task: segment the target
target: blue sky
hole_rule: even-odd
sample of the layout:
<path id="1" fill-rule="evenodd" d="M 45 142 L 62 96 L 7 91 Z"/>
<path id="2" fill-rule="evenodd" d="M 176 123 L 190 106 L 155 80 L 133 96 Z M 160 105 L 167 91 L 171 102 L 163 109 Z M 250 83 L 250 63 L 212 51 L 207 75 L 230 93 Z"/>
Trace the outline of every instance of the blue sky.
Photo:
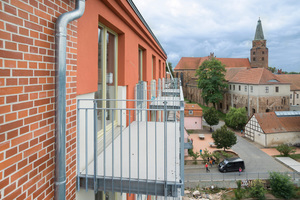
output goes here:
<path id="1" fill-rule="evenodd" d="M 214 52 L 215 56 L 229 58 L 249 58 L 258 18 L 261 18 L 264 34 L 269 52 L 269 66 L 275 67 L 287 71 L 300 71 L 300 0 L 294 0 L 216 0 L 212 1 L 208 0 L 133 0 L 138 9 L 158 39 L 168 55 L 168 61 L 172 62 L 174 68 L 176 66 L 181 57 L 199 57 L 208 56 L 210 52 Z"/>

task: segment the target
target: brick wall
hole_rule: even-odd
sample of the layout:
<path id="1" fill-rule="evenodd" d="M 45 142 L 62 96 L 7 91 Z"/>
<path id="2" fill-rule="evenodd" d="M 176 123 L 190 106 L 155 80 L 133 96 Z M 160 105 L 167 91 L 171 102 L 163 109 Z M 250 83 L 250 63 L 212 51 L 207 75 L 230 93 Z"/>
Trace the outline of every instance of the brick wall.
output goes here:
<path id="1" fill-rule="evenodd" d="M 56 19 L 60 14 L 75 9 L 75 0 L 0 0 L 0 7 L 0 199 L 53 199 L 54 191 L 55 147 L 55 44 L 54 28 Z M 76 77 L 77 25 L 76 21 L 68 25 L 67 72 L 67 129 L 66 136 L 67 142 L 66 147 L 67 153 L 66 157 L 67 185 L 67 199 L 75 199 L 76 152 Z"/>

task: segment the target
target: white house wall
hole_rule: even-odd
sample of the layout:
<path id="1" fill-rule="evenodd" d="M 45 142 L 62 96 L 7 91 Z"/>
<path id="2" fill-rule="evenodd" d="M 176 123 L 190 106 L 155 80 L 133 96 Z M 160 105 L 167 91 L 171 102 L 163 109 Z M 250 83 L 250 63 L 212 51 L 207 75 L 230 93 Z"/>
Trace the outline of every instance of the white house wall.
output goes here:
<path id="1" fill-rule="evenodd" d="M 277 146 L 281 144 L 292 144 L 292 145 L 296 144 L 300 144 L 300 132 L 287 132 L 283 133 L 279 133 L 267 134 L 267 147 L 273 147 Z"/>

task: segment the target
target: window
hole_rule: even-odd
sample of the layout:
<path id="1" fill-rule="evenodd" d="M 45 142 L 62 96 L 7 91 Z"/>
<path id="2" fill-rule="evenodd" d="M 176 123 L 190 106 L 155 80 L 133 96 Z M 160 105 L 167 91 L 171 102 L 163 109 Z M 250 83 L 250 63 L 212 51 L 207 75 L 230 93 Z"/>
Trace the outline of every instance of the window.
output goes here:
<path id="1" fill-rule="evenodd" d="M 292 94 L 290 94 L 290 98 L 292 99 Z"/>
<path id="2" fill-rule="evenodd" d="M 162 73 L 161 64 L 161 60 L 159 60 L 159 78 L 162 78 Z"/>
<path id="3" fill-rule="evenodd" d="M 233 90 L 235 90 L 235 85 L 233 85 Z"/>
<path id="4" fill-rule="evenodd" d="M 275 88 L 275 92 L 279 93 L 277 92 L 279 92 L 279 87 L 277 85 Z"/>
<path id="5" fill-rule="evenodd" d="M 138 50 L 138 63 L 139 61 L 138 75 L 139 79 L 137 80 L 141 81 L 145 81 L 146 79 L 146 68 L 144 59 L 145 57 L 145 51 L 144 49 L 140 47 Z"/>
<path id="6" fill-rule="evenodd" d="M 232 87 L 230 84 L 230 89 L 231 91 Z"/>
<path id="7" fill-rule="evenodd" d="M 264 57 L 262 57 L 262 61 L 264 61 Z"/>
<path id="8" fill-rule="evenodd" d="M 253 55 L 255 55 L 255 51 L 253 51 Z"/>
<path id="9" fill-rule="evenodd" d="M 239 85 L 239 91 L 241 91 L 241 85 Z"/>
<path id="10" fill-rule="evenodd" d="M 100 25 L 98 29 L 98 89 L 95 93 L 95 99 L 117 99 L 117 47 L 117 43 L 118 39 L 117 34 L 105 27 Z M 106 125 L 110 125 L 114 119 L 112 119 L 112 110 L 108 110 L 105 114 L 102 110 L 98 110 L 97 114 L 98 118 L 98 128 L 101 130 L 103 126 L 103 120 L 105 115 Z M 97 107 L 104 108 L 115 108 L 115 102 L 111 101 L 97 101 Z"/>
<path id="11" fill-rule="evenodd" d="M 154 56 L 152 56 L 152 79 L 155 79 L 156 77 L 156 57 Z"/>
<path id="12" fill-rule="evenodd" d="M 244 89 L 246 93 L 247 91 L 247 86 L 244 86 Z"/>
<path id="13" fill-rule="evenodd" d="M 267 85 L 265 88 L 265 93 L 269 93 L 269 87 Z"/>
<path id="14" fill-rule="evenodd" d="M 250 91 L 252 94 L 253 90 L 253 86 L 250 86 Z"/>
<path id="15" fill-rule="evenodd" d="M 255 57 L 254 56 L 253 61 L 255 61 Z"/>
<path id="16" fill-rule="evenodd" d="M 189 115 L 193 115 L 193 110 L 189 110 Z"/>
<path id="17" fill-rule="evenodd" d="M 262 51 L 262 54 L 264 54 L 264 51 Z"/>
<path id="18" fill-rule="evenodd" d="M 297 99 L 299 99 L 299 94 L 297 94 Z"/>

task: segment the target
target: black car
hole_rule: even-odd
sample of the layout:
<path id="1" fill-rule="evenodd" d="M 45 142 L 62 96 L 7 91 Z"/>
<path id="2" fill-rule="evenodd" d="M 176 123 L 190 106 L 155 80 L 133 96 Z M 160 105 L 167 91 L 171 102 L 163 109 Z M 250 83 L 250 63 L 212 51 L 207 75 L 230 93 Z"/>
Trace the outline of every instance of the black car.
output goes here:
<path id="1" fill-rule="evenodd" d="M 242 171 L 245 170 L 245 166 L 244 161 L 240 158 L 226 158 L 228 159 L 224 159 L 220 164 L 219 162 L 219 171 L 221 172 L 238 171 L 240 167 Z"/>

